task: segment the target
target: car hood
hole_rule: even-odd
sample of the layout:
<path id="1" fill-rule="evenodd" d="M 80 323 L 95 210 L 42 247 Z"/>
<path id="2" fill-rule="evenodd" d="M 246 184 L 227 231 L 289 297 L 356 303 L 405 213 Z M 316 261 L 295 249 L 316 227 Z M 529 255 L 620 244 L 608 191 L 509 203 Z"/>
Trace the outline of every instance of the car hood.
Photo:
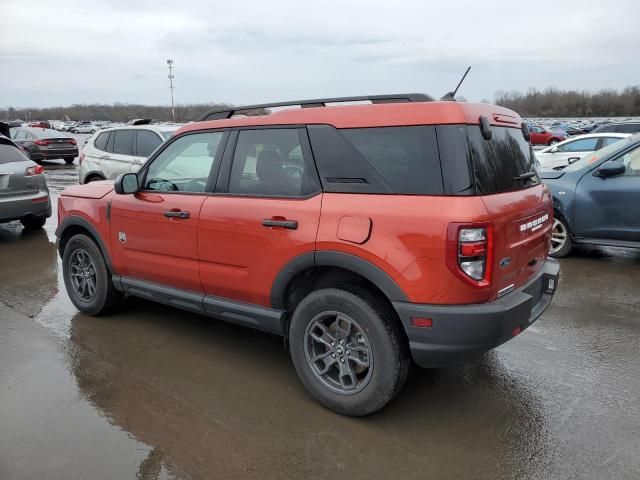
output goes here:
<path id="1" fill-rule="evenodd" d="M 84 198 L 98 199 L 102 198 L 114 189 L 114 182 L 109 180 L 103 181 L 96 181 L 83 185 L 76 185 L 66 188 L 61 194 L 65 196 Z"/>

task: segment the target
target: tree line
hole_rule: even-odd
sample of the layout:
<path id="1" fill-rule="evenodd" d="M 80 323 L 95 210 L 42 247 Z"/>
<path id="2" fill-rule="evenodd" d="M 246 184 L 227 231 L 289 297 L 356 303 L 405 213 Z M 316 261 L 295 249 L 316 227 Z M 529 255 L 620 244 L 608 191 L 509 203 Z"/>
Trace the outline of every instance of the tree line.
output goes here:
<path id="1" fill-rule="evenodd" d="M 525 93 L 517 91 L 497 91 L 494 100 L 496 104 L 512 109 L 525 117 L 619 117 L 640 116 L 640 86 L 631 86 L 622 90 L 604 89 L 594 93 L 584 91 L 564 90 L 549 88 L 542 91 L 532 88 Z"/>
<path id="2" fill-rule="evenodd" d="M 12 107 L 0 109 L 0 120 L 22 120 L 26 121 L 39 120 L 105 121 L 124 122 L 137 118 L 149 118 L 160 121 L 172 121 L 171 107 L 118 103 L 111 104 L 74 104 L 70 106 L 65 106 L 42 108 L 16 108 Z M 196 120 L 207 111 L 216 108 L 222 108 L 230 106 L 228 104 L 181 104 L 175 106 L 175 122 L 186 122 Z"/>

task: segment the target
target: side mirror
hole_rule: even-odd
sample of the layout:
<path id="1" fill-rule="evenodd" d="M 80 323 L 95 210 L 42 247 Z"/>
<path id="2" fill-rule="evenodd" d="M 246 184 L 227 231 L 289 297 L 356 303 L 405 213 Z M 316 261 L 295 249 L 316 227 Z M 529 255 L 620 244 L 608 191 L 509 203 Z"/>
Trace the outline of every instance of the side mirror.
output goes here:
<path id="1" fill-rule="evenodd" d="M 625 172 L 626 168 L 625 165 L 620 162 L 607 162 L 594 172 L 593 175 L 599 177 L 603 178 L 608 177 L 619 175 Z"/>
<path id="2" fill-rule="evenodd" d="M 132 194 L 138 192 L 139 188 L 138 179 L 137 175 L 134 173 L 119 174 L 114 183 L 115 191 L 118 194 Z"/>

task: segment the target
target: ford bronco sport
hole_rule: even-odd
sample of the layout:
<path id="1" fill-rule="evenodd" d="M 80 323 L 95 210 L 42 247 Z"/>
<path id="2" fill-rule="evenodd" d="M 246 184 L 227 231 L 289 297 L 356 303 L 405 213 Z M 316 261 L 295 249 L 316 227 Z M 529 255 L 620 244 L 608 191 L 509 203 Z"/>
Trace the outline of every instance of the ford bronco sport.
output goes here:
<path id="1" fill-rule="evenodd" d="M 288 102 L 211 111 L 199 121 L 185 126 L 155 152 L 139 172 L 123 174 L 114 182 L 103 181 L 67 188 L 59 199 L 57 235 L 66 288 L 77 309 L 95 316 L 109 311 L 126 295 L 137 296 L 286 337 L 295 369 L 310 394 L 329 409 L 348 415 L 367 415 L 383 407 L 401 390 L 412 361 L 423 367 L 435 367 L 491 349 L 519 334 L 541 315 L 552 299 L 559 275 L 558 261 L 548 258 L 553 213 L 551 196 L 537 175 L 527 129 L 515 112 L 493 105 L 431 100 L 427 95 L 410 94 Z M 288 105 L 300 106 L 256 116 L 237 116 L 244 111 L 263 112 Z"/>

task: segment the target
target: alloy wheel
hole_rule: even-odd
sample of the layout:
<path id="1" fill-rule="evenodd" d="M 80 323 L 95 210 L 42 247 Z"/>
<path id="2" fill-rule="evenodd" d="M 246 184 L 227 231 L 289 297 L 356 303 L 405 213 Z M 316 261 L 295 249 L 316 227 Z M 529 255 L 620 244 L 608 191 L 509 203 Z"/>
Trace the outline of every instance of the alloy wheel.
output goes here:
<path id="1" fill-rule="evenodd" d="M 304 343 L 305 356 L 313 374 L 324 386 L 334 392 L 345 395 L 352 395 L 362 390 L 369 382 L 373 369 L 373 358 L 371 346 L 367 337 L 362 328 L 351 317 L 339 312 L 332 311 L 321 313 L 315 316 L 308 325 L 305 332 Z"/>
<path id="2" fill-rule="evenodd" d="M 550 253 L 554 254 L 561 250 L 564 246 L 567 240 L 568 233 L 566 227 L 561 221 L 556 218 L 554 221 L 552 231 L 551 244 Z"/>
<path id="3" fill-rule="evenodd" d="M 70 271 L 70 277 L 73 288 L 76 294 L 82 301 L 87 302 L 91 301 L 95 296 L 97 291 L 96 274 L 96 268 L 90 256 L 84 249 L 78 248 L 72 254 L 69 261 Z"/>

